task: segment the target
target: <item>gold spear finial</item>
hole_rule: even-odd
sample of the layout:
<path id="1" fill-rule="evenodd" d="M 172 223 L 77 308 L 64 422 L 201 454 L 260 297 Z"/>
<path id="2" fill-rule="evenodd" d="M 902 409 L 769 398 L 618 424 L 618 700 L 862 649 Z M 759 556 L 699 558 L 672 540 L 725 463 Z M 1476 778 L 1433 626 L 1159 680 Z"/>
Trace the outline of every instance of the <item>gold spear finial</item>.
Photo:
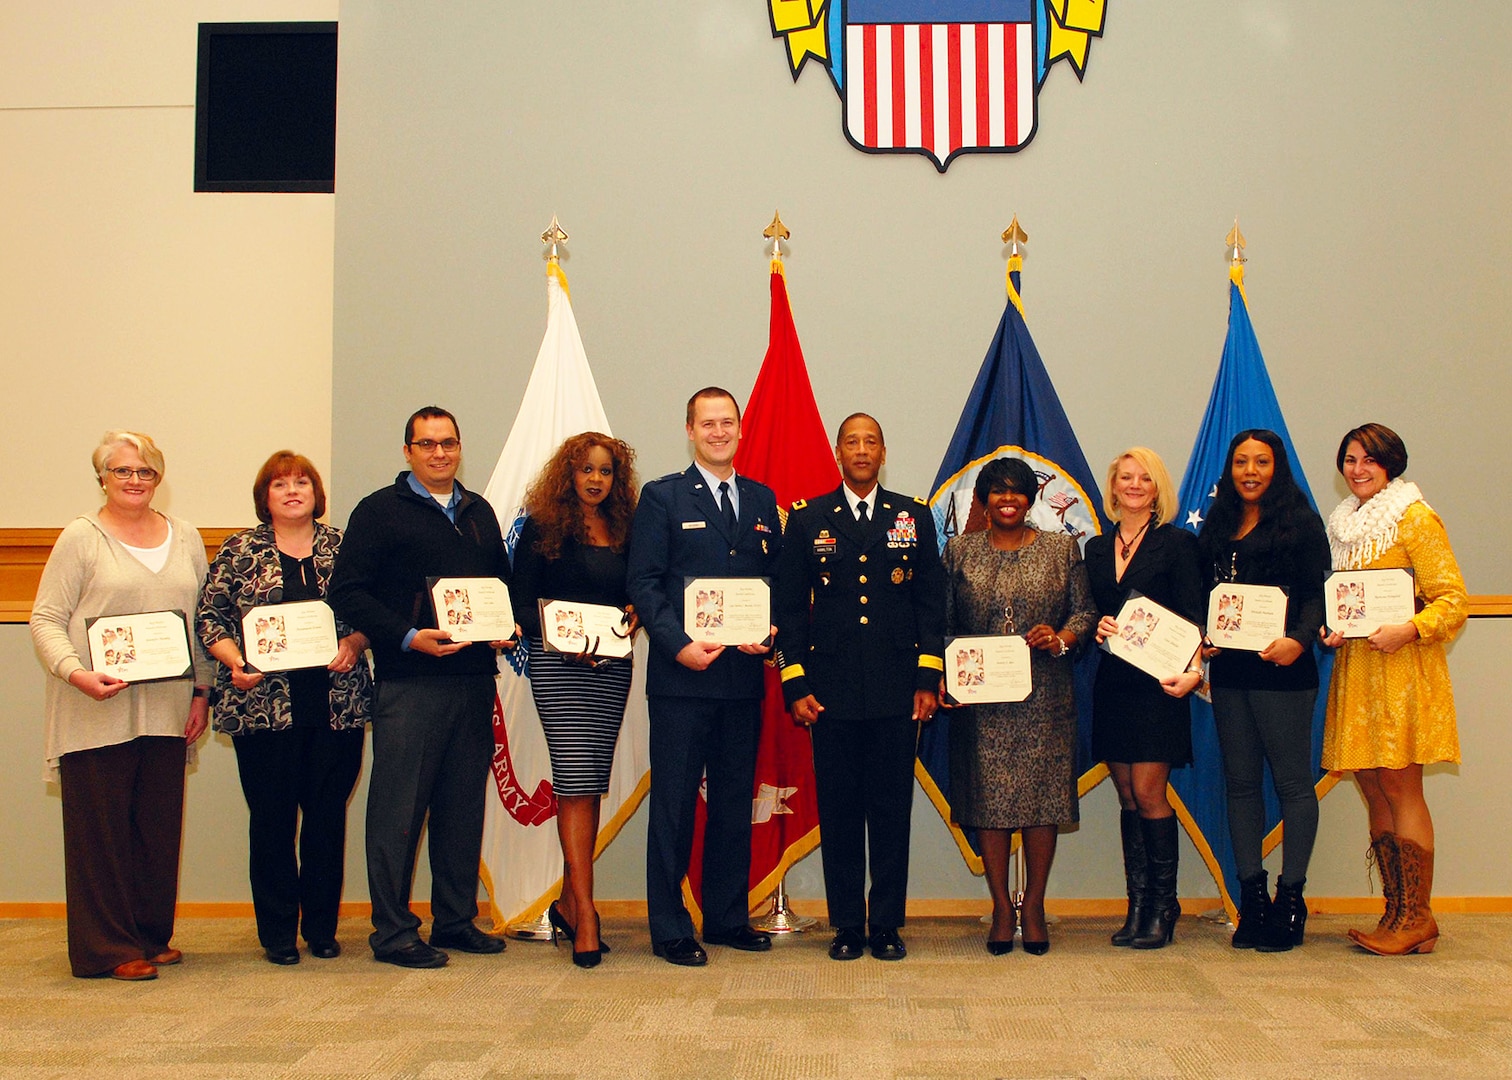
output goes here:
<path id="1" fill-rule="evenodd" d="M 1236 266 L 1247 261 L 1243 253 L 1247 242 L 1240 231 L 1237 215 L 1236 215 L 1233 227 L 1225 238 L 1229 260 Z"/>
<path id="2" fill-rule="evenodd" d="M 558 244 L 566 242 L 569 238 L 568 234 L 561 227 L 555 214 L 553 214 L 550 224 L 541 235 L 542 244 L 549 245 L 548 259 L 553 260 L 558 260 Z"/>
<path id="3" fill-rule="evenodd" d="M 782 244 L 790 238 L 790 230 L 781 222 L 779 211 L 774 211 L 774 217 L 771 223 L 762 233 L 763 237 L 771 241 L 772 245 L 771 256 L 775 259 L 782 259 Z"/>
<path id="4" fill-rule="evenodd" d="M 1028 236 L 1021 227 L 1015 214 L 1009 226 L 1001 235 L 1002 242 L 1010 246 L 1010 256 L 1021 256 L 1019 245 L 1027 242 Z"/>

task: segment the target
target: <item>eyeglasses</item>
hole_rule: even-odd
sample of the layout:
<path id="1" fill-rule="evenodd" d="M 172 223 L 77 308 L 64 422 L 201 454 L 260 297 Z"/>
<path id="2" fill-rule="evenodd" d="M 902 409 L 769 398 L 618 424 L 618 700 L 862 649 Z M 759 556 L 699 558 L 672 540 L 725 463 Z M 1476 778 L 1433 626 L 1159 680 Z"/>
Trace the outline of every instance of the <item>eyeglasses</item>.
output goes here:
<path id="1" fill-rule="evenodd" d="M 452 453 L 460 449 L 460 440 L 456 438 L 448 438 L 443 440 L 421 439 L 411 441 L 408 445 L 419 450 L 424 453 L 431 453 L 438 448 L 447 453 Z"/>
<path id="2" fill-rule="evenodd" d="M 122 481 L 129 481 L 135 477 L 149 483 L 155 482 L 159 475 L 157 471 L 151 468 L 114 467 L 106 470 L 109 474 Z"/>

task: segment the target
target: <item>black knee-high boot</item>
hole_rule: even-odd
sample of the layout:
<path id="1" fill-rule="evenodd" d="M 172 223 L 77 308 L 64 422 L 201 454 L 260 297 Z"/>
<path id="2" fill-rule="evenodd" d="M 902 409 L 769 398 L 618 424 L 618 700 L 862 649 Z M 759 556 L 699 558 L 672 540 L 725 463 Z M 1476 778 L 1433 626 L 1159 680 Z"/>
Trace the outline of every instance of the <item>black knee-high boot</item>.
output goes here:
<path id="1" fill-rule="evenodd" d="M 1136 934 L 1145 905 L 1145 896 L 1147 885 L 1147 859 L 1138 812 L 1131 810 L 1120 810 L 1120 825 L 1128 902 L 1127 914 L 1123 926 L 1110 937 L 1111 944 L 1115 946 L 1127 946 L 1131 944 Z"/>
<path id="2" fill-rule="evenodd" d="M 1140 818 L 1140 824 L 1147 856 L 1148 872 L 1145 907 L 1132 944 L 1135 949 L 1160 948 L 1174 940 L 1174 930 L 1181 911 L 1177 897 L 1178 847 L 1177 819 L 1173 815 L 1157 819 Z"/>

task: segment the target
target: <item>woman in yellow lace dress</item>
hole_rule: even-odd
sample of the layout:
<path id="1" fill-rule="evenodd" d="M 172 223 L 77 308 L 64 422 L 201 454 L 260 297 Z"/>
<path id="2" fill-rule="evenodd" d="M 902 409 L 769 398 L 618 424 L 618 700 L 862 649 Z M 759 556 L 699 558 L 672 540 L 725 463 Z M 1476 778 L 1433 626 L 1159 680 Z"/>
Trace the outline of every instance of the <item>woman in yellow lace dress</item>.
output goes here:
<path id="1" fill-rule="evenodd" d="M 1329 515 L 1328 531 L 1335 570 L 1409 568 L 1414 576 L 1417 612 L 1408 622 L 1381 626 L 1367 637 L 1345 639 L 1336 631 L 1324 635 L 1324 644 L 1339 649 L 1330 687 L 1321 766 L 1331 770 L 1353 770 L 1368 807 L 1372 855 L 1381 873 L 1386 912 L 1373 932 L 1349 931 L 1352 941 L 1382 955 L 1431 952 L 1439 936 L 1430 906 L 1434 853 L 1433 825 L 1423 794 L 1423 765 L 1459 761 L 1454 702 L 1444 647 L 1466 622 L 1467 591 L 1440 517 L 1424 502 L 1417 486 L 1400 478 L 1408 462 L 1402 438 L 1381 424 L 1366 424 L 1345 434 L 1335 461 L 1352 494 Z"/>

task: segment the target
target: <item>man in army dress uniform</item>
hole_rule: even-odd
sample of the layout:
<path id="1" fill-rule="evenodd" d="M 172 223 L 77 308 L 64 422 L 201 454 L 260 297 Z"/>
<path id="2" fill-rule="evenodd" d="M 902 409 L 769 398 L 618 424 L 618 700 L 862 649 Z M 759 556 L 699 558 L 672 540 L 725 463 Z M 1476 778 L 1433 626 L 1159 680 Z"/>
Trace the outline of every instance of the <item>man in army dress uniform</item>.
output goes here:
<path id="1" fill-rule="evenodd" d="M 938 706 L 937 690 L 943 669 L 944 581 L 932 513 L 925 502 L 880 488 L 876 480 L 887 455 L 882 430 L 874 418 L 857 412 L 841 423 L 835 454 L 844 479 L 840 488 L 823 498 L 795 503 L 787 521 L 773 599 L 785 701 L 795 721 L 812 729 L 826 896 L 835 937 L 829 953 L 834 960 L 857 959 L 868 945 L 876 959 L 901 960 L 907 952 L 899 933 L 905 913 L 914 765 L 919 723 L 930 720 Z M 872 884 L 868 903 L 865 891 L 868 843 Z"/>

